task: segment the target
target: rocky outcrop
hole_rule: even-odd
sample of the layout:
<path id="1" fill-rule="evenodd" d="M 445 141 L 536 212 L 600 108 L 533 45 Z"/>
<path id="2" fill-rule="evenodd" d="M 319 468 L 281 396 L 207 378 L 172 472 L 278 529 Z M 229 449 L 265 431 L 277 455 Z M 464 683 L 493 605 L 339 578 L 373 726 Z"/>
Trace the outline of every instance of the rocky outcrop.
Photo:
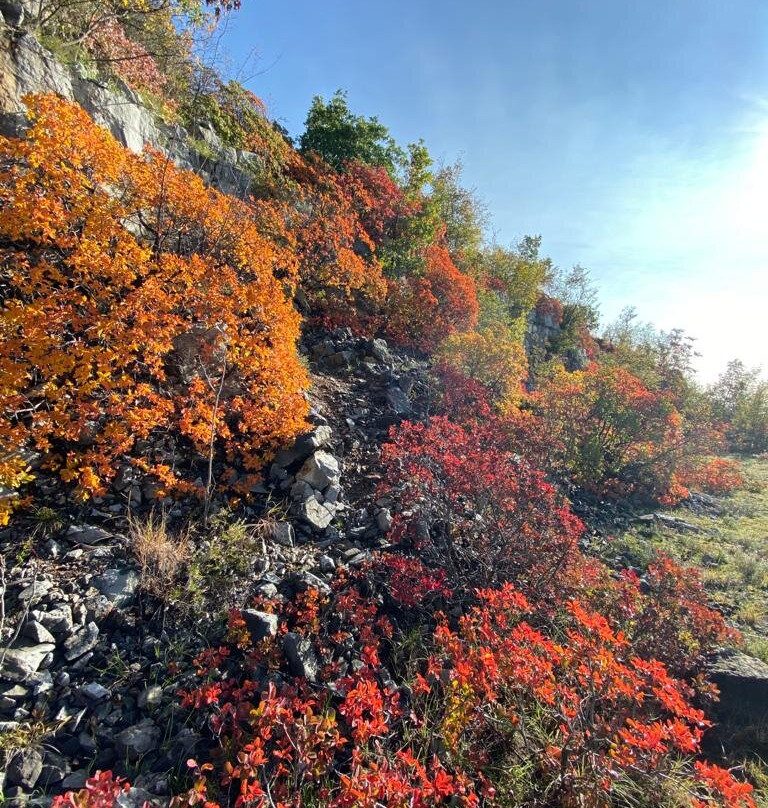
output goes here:
<path id="1" fill-rule="evenodd" d="M 33 35 L 22 30 L 6 27 L 0 29 L 0 134 L 13 137 L 23 132 L 26 125 L 23 96 L 36 93 L 53 93 L 80 104 L 98 124 L 106 128 L 122 145 L 139 154 L 148 143 L 163 151 L 180 167 L 195 171 L 208 183 L 222 192 L 242 198 L 246 196 L 260 167 L 260 158 L 255 153 L 224 147 L 208 126 L 200 125 L 193 134 L 206 143 L 206 156 L 195 149 L 188 131 L 183 127 L 163 122 L 143 102 L 139 95 L 123 84 L 113 79 L 109 85 L 88 75 L 81 65 L 65 66 L 42 46 Z"/>
<path id="2" fill-rule="evenodd" d="M 738 651 L 723 651 L 710 666 L 710 675 L 720 692 L 720 699 L 716 706 L 716 712 L 720 720 L 732 726 L 737 725 L 742 729 L 750 727 L 763 728 L 768 717 L 768 665 L 759 659 Z"/>

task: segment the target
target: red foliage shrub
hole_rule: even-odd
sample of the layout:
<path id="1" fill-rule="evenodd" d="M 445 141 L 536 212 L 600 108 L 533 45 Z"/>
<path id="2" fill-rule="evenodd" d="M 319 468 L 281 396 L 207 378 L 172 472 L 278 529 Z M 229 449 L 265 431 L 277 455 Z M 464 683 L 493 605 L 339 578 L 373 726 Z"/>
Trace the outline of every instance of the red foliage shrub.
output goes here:
<path id="1" fill-rule="evenodd" d="M 562 303 L 558 300 L 543 293 L 536 302 L 535 309 L 536 313 L 543 317 L 551 317 L 556 325 L 562 323 L 564 311 Z"/>
<path id="2" fill-rule="evenodd" d="M 745 481 L 740 469 L 740 464 L 736 461 L 726 458 L 717 457 L 708 460 L 677 476 L 680 483 L 686 489 L 696 489 L 710 494 L 721 495 L 730 493 L 744 486 Z"/>
<path id="3" fill-rule="evenodd" d="M 557 577 L 576 550 L 583 527 L 544 476 L 520 457 L 499 447 L 495 431 L 478 426 L 465 429 L 440 416 L 425 424 L 406 423 L 391 432 L 391 442 L 381 449 L 385 472 L 384 490 L 396 498 L 402 511 L 394 517 L 393 538 L 411 542 L 423 555 L 446 567 L 449 585 L 456 588 L 514 580 L 525 593 L 552 593 L 558 589 Z"/>
<path id="4" fill-rule="evenodd" d="M 675 770 L 678 759 L 697 753 L 706 721 L 702 712 L 690 706 L 688 687 L 670 676 L 661 662 L 639 658 L 624 635 L 614 630 L 604 618 L 571 599 L 557 618 L 558 629 L 545 633 L 526 620 L 536 610 L 511 585 L 498 590 L 480 592 L 481 604 L 460 619 L 457 630 L 443 620 L 436 631 L 437 655 L 430 660 L 431 683 L 421 680 L 419 689 L 428 691 L 433 705 L 439 692 L 441 733 L 455 756 L 463 755 L 493 780 L 504 782 L 504 773 L 524 760 L 533 768 L 528 777 L 515 783 L 515 804 L 536 805 L 538 795 L 548 794 L 545 804 L 561 806 L 586 805 L 602 808 L 614 805 L 614 793 L 633 784 L 641 793 L 663 794 L 665 779 Z M 718 796 L 712 803 L 741 808 L 753 807 L 750 785 L 739 783 L 724 769 L 697 766 L 698 781 L 689 781 L 689 796 L 696 799 L 702 788 Z"/>
<path id="5" fill-rule="evenodd" d="M 417 277 L 408 277 L 391 282 L 386 312 L 385 328 L 388 336 L 397 344 L 427 352 L 433 351 L 441 341 L 455 333 L 469 330 L 475 326 L 479 311 L 476 288 L 473 280 L 458 270 L 444 247 L 433 245 L 427 249 L 425 256 L 425 268 L 423 274 Z"/>
<path id="6" fill-rule="evenodd" d="M 404 222 L 418 212 L 420 205 L 405 198 L 404 192 L 392 179 L 384 167 L 367 165 L 359 161 L 351 161 L 346 164 L 340 181 L 352 202 L 360 221 L 368 236 L 377 248 L 396 238 Z"/>
<path id="7" fill-rule="evenodd" d="M 87 48 L 96 59 L 105 61 L 116 76 L 123 80 L 130 88 L 137 90 L 147 90 L 159 96 L 163 95 L 168 79 L 159 69 L 153 57 L 141 46 L 130 39 L 121 24 L 113 16 L 105 19 L 90 32 L 85 43 Z"/>
<path id="8" fill-rule="evenodd" d="M 130 789 L 130 785 L 122 778 L 115 777 L 111 771 L 97 771 L 94 775 L 86 780 L 85 787 L 77 791 L 71 791 L 55 797 L 52 802 L 52 808 L 112 808 L 116 805 L 116 801 L 120 794 Z"/>
<path id="9" fill-rule="evenodd" d="M 471 422 L 488 420 L 494 415 L 493 394 L 489 388 L 446 363 L 441 362 L 434 368 L 440 383 L 441 393 L 440 408 L 443 414 L 455 423 L 460 424 L 466 424 Z"/>
<path id="10" fill-rule="evenodd" d="M 450 597 L 452 592 L 446 585 L 446 575 L 443 569 L 429 569 L 417 558 L 386 554 L 381 557 L 377 565 L 388 579 L 390 596 L 400 605 L 409 608 L 426 605 L 432 596 Z"/>
<path id="11" fill-rule="evenodd" d="M 648 568 L 645 578 L 648 591 L 643 597 L 637 597 L 634 613 L 631 619 L 631 635 L 634 649 L 642 656 L 660 658 L 677 676 L 688 677 L 701 671 L 707 656 L 719 645 L 738 641 L 738 632 L 728 628 L 721 614 L 708 606 L 708 599 L 698 569 L 681 566 L 662 553 L 658 553 Z"/>

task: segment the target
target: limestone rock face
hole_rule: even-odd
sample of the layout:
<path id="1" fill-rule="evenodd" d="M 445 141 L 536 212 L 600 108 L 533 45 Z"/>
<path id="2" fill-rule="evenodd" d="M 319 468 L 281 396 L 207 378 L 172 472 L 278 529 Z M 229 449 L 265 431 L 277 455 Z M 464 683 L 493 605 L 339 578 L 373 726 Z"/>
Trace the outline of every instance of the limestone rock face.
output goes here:
<path id="1" fill-rule="evenodd" d="M 114 89 L 85 75 L 81 68 L 64 66 L 29 33 L 9 28 L 0 32 L 0 136 L 18 136 L 25 130 L 27 123 L 22 97 L 27 94 L 52 93 L 80 104 L 97 123 L 110 131 L 117 141 L 135 153 L 141 153 L 147 143 L 165 152 L 179 167 L 194 170 L 209 184 L 225 193 L 242 198 L 248 195 L 252 182 L 248 167 L 259 160 L 257 155 L 225 147 L 213 148 L 215 158 L 203 157 L 189 145 L 189 134 L 183 127 L 158 121 L 152 111 L 144 105 L 139 95 L 122 83 Z M 12 0 L 4 0 L 11 14 Z"/>

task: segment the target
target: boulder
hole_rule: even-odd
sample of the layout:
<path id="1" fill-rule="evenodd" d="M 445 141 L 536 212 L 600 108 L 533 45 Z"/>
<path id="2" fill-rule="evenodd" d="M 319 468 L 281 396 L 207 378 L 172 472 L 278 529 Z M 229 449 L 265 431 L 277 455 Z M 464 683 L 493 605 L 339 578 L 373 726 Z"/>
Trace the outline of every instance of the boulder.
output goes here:
<path id="1" fill-rule="evenodd" d="M 316 682 L 319 672 L 319 664 L 310 640 L 290 631 L 283 637 L 283 649 L 286 655 L 291 673 L 295 676 L 306 678 L 309 682 Z"/>
<path id="2" fill-rule="evenodd" d="M 768 717 L 768 665 L 760 660 L 739 651 L 723 651 L 711 664 L 709 670 L 711 679 L 720 689 L 720 699 L 716 706 L 716 711 L 721 721 L 744 726 L 756 726 L 763 725 Z"/>
<path id="3" fill-rule="evenodd" d="M 0 676 L 12 682 L 22 682 L 33 676 L 39 669 L 48 655 L 54 651 L 55 645 L 51 643 L 42 644 L 6 650 L 0 671 Z"/>
<path id="4" fill-rule="evenodd" d="M 252 609 L 245 609 L 241 613 L 253 641 L 257 643 L 268 637 L 272 637 L 276 636 L 278 625 L 278 619 L 277 615 Z"/>
<path id="5" fill-rule="evenodd" d="M 319 450 L 307 459 L 296 476 L 297 481 L 305 482 L 313 488 L 320 491 L 337 482 L 340 477 L 340 468 L 338 460 L 328 452 Z"/>

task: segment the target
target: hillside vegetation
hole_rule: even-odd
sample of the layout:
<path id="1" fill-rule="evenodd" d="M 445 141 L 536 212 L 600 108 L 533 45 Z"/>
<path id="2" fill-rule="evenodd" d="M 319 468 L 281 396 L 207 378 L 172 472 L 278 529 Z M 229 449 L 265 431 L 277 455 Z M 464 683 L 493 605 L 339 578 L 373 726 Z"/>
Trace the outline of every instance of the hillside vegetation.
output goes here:
<path id="1" fill-rule="evenodd" d="M 25 97 L 26 134 L 0 140 L 0 488 L 2 611 L 0 615 L 0 752 L 8 769 L 5 797 L 22 805 L 36 789 L 59 808 L 154 804 L 245 808 L 610 807 L 750 808 L 760 801 L 761 766 L 717 734 L 708 666 L 718 649 L 739 644 L 765 658 L 765 467 L 768 403 L 760 377 L 735 362 L 711 390 L 696 384 L 690 339 L 640 326 L 630 310 L 600 336 L 595 290 L 581 266 L 563 272 L 541 254 L 538 236 L 505 247 L 486 238 L 487 211 L 461 183 L 461 165 L 435 166 L 424 143 L 397 145 L 382 122 L 354 114 L 343 93 L 311 102 L 303 134 L 292 142 L 255 95 L 196 58 L 198 39 L 238 2 L 46 2 L 23 23 L 60 58 L 136 94 L 160 116 L 187 127 L 192 146 L 213 159 L 229 148 L 250 153 L 248 198 L 230 197 L 173 163 L 156 143 L 132 154 L 73 102 L 45 93 Z M 632 520 L 666 507 L 677 520 Z"/>

